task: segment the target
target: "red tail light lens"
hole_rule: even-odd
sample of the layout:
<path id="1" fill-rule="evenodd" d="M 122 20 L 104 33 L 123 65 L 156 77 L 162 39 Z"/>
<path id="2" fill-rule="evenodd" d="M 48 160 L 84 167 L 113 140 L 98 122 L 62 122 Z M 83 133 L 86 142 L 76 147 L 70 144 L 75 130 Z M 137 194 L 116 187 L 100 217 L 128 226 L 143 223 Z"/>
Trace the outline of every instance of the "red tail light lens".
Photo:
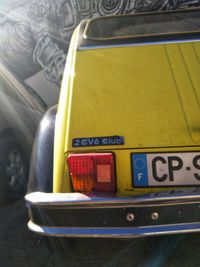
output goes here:
<path id="1" fill-rule="evenodd" d="M 88 153 L 86 154 L 70 154 L 67 159 L 68 164 L 70 173 L 72 180 L 73 186 L 75 191 L 84 192 L 89 192 L 93 191 L 102 192 L 115 192 L 116 188 L 115 182 L 114 159 L 113 153 Z"/>

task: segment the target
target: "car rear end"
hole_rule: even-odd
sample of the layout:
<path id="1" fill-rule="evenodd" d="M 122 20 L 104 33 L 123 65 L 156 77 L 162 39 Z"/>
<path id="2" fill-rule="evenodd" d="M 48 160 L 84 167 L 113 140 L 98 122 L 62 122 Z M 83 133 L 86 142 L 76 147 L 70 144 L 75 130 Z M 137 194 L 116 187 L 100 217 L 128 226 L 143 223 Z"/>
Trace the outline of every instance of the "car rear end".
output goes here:
<path id="1" fill-rule="evenodd" d="M 53 193 L 33 192 L 25 196 L 30 209 L 31 219 L 29 226 L 32 230 L 43 234 L 61 236 L 130 237 L 193 231 L 199 231 L 199 198 L 198 187 L 200 183 L 200 143 L 199 120 L 200 82 L 199 77 L 200 63 L 200 30 L 199 9 L 195 10 L 163 13 L 142 14 L 127 16 L 102 18 L 83 22 L 74 34 L 64 76 L 55 124 L 53 189 Z"/>

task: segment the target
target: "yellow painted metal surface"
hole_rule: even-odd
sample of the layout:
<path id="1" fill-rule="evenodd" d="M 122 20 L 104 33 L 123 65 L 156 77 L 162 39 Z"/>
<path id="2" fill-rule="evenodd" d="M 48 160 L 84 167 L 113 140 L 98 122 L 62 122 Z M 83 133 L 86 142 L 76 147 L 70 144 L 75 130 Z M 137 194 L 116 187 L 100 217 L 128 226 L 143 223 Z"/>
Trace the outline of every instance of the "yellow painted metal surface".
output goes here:
<path id="1" fill-rule="evenodd" d="M 76 63 L 71 107 L 70 126 L 66 151 L 72 150 L 71 143 L 72 138 L 83 137 L 102 136 L 123 135 L 125 138 L 125 145 L 121 148 L 129 148 L 187 146 L 199 145 L 200 141 L 200 123 L 199 119 L 200 111 L 199 107 L 200 95 L 200 83 L 198 74 L 200 70 L 199 59 L 195 47 L 199 47 L 200 43 L 195 45 L 191 43 L 150 45 L 132 47 L 101 49 L 77 52 L 77 58 Z"/>
<path id="2" fill-rule="evenodd" d="M 55 129 L 54 140 L 54 151 L 53 174 L 53 192 L 70 191 L 71 189 L 71 185 L 66 164 L 66 159 L 64 154 L 65 148 L 66 137 L 68 134 L 68 128 L 66 123 L 69 119 L 70 115 L 71 93 L 73 85 L 74 71 L 74 61 L 76 57 L 75 52 L 75 43 L 79 28 L 77 28 L 73 35 L 69 49 L 65 70 L 62 83 L 59 101 L 57 114 L 56 115 Z"/>
<path id="3" fill-rule="evenodd" d="M 118 47 L 79 51 L 74 52 L 72 45 L 62 86 L 58 114 L 56 120 L 55 151 L 54 166 L 54 192 L 71 190 L 64 153 L 74 152 L 113 151 L 116 157 L 116 169 L 118 193 L 126 194 L 159 190 L 161 189 L 133 189 L 131 179 L 131 152 L 138 152 L 199 151 L 200 145 L 200 42 L 189 42 L 187 43 L 176 43 L 134 46 L 130 47 Z M 87 147 L 77 148 L 72 147 L 72 138 L 111 136 L 117 135 L 124 136 L 126 144 L 118 146 Z"/>

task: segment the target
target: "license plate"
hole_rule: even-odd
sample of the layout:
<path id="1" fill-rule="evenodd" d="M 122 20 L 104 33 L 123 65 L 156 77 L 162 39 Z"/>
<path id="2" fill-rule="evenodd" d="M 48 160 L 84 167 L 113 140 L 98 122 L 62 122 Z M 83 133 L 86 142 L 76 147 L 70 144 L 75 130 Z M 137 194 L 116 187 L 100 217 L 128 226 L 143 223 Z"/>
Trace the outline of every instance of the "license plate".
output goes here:
<path id="1" fill-rule="evenodd" d="M 131 155 L 132 165 L 133 187 L 152 187 L 189 186 L 193 186 L 200 185 L 200 152 L 182 152 L 180 153 L 152 153 L 144 154 L 146 153 L 134 154 Z"/>

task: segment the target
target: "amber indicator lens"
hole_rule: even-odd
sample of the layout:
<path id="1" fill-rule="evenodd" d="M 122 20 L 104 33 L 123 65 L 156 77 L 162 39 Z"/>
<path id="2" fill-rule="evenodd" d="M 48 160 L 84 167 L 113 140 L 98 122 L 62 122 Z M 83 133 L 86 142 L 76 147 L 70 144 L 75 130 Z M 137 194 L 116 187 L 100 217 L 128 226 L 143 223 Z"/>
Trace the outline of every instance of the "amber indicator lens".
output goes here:
<path id="1" fill-rule="evenodd" d="M 87 153 L 85 154 L 70 154 L 67 158 L 69 169 L 70 174 L 72 181 L 73 186 L 75 191 L 82 192 L 93 192 L 91 191 L 100 192 L 115 192 L 116 188 L 115 179 L 114 157 L 112 153 Z"/>

